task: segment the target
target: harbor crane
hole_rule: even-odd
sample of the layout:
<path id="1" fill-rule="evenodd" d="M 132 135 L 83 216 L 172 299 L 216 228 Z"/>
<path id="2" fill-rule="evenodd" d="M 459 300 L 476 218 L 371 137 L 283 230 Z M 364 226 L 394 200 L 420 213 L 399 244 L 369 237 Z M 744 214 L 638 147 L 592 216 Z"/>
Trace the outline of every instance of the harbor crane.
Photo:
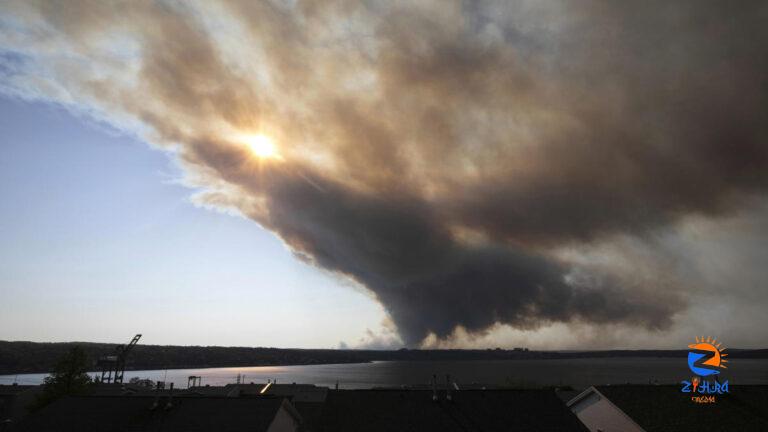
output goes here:
<path id="1" fill-rule="evenodd" d="M 100 357 L 97 364 L 101 371 L 101 383 L 122 383 L 125 369 L 125 364 L 127 356 L 142 336 L 141 334 L 136 334 L 128 344 L 118 345 L 115 349 L 114 354 Z"/>

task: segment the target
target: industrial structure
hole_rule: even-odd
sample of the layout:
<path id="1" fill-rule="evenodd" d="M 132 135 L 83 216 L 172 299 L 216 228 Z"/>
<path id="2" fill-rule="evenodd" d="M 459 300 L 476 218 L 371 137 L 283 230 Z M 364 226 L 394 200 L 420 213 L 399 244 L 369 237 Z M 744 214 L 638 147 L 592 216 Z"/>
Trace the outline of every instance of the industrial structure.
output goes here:
<path id="1" fill-rule="evenodd" d="M 137 344 L 142 335 L 137 333 L 127 345 L 119 345 L 116 347 L 113 355 L 103 356 L 98 360 L 97 365 L 101 372 L 101 376 L 100 381 L 103 383 L 122 383 L 125 369 L 125 364 L 127 356 L 135 345 Z"/>
<path id="2" fill-rule="evenodd" d="M 201 386 L 202 378 L 201 376 L 189 376 L 188 379 L 187 388 Z"/>

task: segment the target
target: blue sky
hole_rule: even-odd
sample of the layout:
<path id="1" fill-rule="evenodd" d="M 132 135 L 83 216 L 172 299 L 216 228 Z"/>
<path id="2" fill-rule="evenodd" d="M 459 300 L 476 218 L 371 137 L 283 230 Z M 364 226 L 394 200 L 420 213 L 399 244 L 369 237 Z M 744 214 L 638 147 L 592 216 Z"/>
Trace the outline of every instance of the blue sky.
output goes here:
<path id="1" fill-rule="evenodd" d="M 61 341 L 119 341 L 141 331 L 144 343 L 306 347 L 336 347 L 340 341 L 356 342 L 368 328 L 377 329 L 384 315 L 381 307 L 366 294 L 294 258 L 280 240 L 251 220 L 197 207 L 188 200 L 193 191 L 179 184 L 180 172 L 165 154 L 113 129 L 73 115 L 58 106 L 1 97 L 0 106 L 0 339 L 8 340 Z"/>

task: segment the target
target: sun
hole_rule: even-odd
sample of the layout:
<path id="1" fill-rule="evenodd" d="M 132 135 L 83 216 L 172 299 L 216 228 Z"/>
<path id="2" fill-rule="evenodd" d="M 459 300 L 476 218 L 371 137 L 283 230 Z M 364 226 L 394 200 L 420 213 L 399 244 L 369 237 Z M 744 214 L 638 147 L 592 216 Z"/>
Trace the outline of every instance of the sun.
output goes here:
<path id="1" fill-rule="evenodd" d="M 273 158 L 277 158 L 278 156 L 277 150 L 271 138 L 262 134 L 258 134 L 252 135 L 245 136 L 243 140 L 253 154 L 263 159 Z"/>

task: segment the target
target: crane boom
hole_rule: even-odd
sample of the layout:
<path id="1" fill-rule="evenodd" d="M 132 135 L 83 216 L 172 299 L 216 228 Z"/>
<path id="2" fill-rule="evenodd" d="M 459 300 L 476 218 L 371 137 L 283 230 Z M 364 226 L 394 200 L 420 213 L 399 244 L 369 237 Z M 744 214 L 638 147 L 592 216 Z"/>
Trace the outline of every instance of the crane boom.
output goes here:
<path id="1" fill-rule="evenodd" d="M 116 383 L 122 383 L 125 369 L 125 364 L 127 356 L 132 349 L 138 342 L 142 335 L 137 333 L 127 345 L 117 345 L 113 355 L 105 356 L 101 357 L 96 364 L 101 368 L 101 383 L 107 383 L 113 382 Z"/>

